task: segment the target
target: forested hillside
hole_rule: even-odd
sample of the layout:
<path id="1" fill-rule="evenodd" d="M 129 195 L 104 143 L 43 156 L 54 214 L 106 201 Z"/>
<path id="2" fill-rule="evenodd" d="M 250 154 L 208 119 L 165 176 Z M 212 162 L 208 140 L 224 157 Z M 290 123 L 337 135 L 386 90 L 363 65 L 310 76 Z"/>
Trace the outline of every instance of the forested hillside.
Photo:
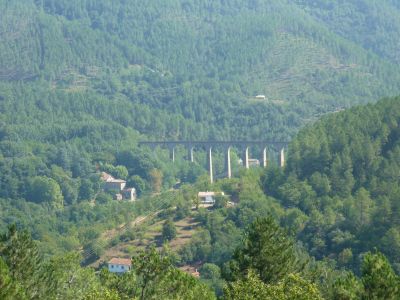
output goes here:
<path id="1" fill-rule="evenodd" d="M 399 129 L 400 113 L 400 98 L 381 100 L 377 105 L 369 105 L 353 109 L 348 112 L 332 115 L 301 131 L 292 142 L 290 149 L 290 158 L 285 174 L 285 179 L 281 181 L 272 175 L 265 178 L 264 187 L 267 193 L 281 199 L 284 206 L 289 207 L 295 206 L 308 216 L 310 221 L 299 234 L 300 239 L 305 239 L 312 254 L 318 257 L 334 255 L 345 265 L 356 265 L 358 254 L 375 247 L 384 252 L 392 261 L 398 271 L 400 265 L 399 196 L 400 176 L 400 133 Z"/>
<path id="2" fill-rule="evenodd" d="M 310 298 L 317 289 L 325 299 L 341 299 L 347 295 L 351 300 L 378 293 L 377 299 L 398 299 L 399 248 L 398 207 L 399 185 L 399 142 L 400 98 L 382 99 L 378 104 L 359 107 L 328 116 L 301 131 L 291 143 L 288 164 L 284 170 L 271 166 L 265 170 L 255 169 L 240 173 L 240 178 L 220 180 L 212 185 L 204 178 L 179 190 L 166 210 L 161 213 L 144 228 L 128 230 L 120 235 L 117 249 L 132 253 L 145 245 L 160 244 L 159 236 L 165 237 L 164 229 L 156 228 L 161 224 L 179 228 L 183 222 L 193 232 L 185 243 L 181 233 L 169 235 L 162 241 L 170 243 L 174 250 L 173 258 L 176 265 L 190 265 L 199 267 L 201 278 L 221 296 L 225 283 L 231 284 L 225 295 L 250 292 L 254 284 L 260 290 L 274 288 L 276 283 L 297 285 L 310 290 L 304 291 Z M 235 204 L 228 204 L 226 198 L 219 198 L 212 209 L 192 209 L 196 193 L 203 190 L 224 191 Z M 300 278 L 288 276 L 292 272 L 300 274 Z M 250 269 L 256 270 L 256 275 L 246 272 Z M 267 221 L 260 221 L 266 216 L 273 216 Z M 381 274 L 365 275 L 375 271 Z"/>
<path id="3" fill-rule="evenodd" d="M 299 128 L 327 113 L 400 93 L 400 69 L 396 63 L 395 37 L 399 32 L 399 6 L 389 0 L 378 6 L 380 14 L 374 13 L 376 6 L 373 1 L 354 1 L 345 5 L 313 1 L 244 1 L 240 3 L 221 1 L 124 1 L 64 1 L 2 0 L 0 6 L 0 147 L 4 162 L 2 185 L 10 186 L 0 196 L 26 198 L 27 177 L 46 176 L 58 180 L 49 172 L 53 165 L 61 167 L 71 179 L 86 178 L 93 172 L 95 162 L 130 165 L 116 158 L 121 151 L 134 149 L 138 139 L 245 139 L 266 140 L 270 139 L 289 140 Z M 174 182 L 179 173 L 168 167 L 163 170 L 168 182 Z M 146 180 L 149 176 L 136 170 L 128 176 L 137 175 Z M 256 94 L 264 94 L 266 99 L 254 99 Z"/>
<path id="4" fill-rule="evenodd" d="M 400 98 L 391 98 L 356 108 L 349 107 L 400 94 L 399 38 L 400 34 L 400 7 L 396 0 L 354 0 L 348 1 L 298 0 L 245 1 L 201 0 L 0 0 L 0 297 L 35 298 L 45 295 L 55 298 L 75 299 L 80 292 L 81 299 L 97 299 L 100 292 L 106 299 L 125 299 L 131 297 L 156 297 L 157 293 L 186 292 L 192 297 L 214 298 L 214 294 L 196 281 L 177 270 L 174 266 L 201 266 L 201 281 L 228 299 L 239 299 L 244 295 L 267 298 L 274 293 L 284 299 L 297 292 L 307 299 L 397 299 L 400 267 L 399 142 Z M 196 165 L 179 160 L 172 165 L 165 150 L 154 154 L 138 145 L 138 140 L 167 140 L 291 140 L 288 164 L 284 170 L 276 168 L 272 162 L 267 170 L 238 171 L 239 178 L 209 184 L 201 162 L 206 155 L 199 153 Z M 168 248 L 147 255 L 137 250 L 126 252 L 147 259 L 161 275 L 148 279 L 147 272 L 157 272 L 141 264 L 131 277 L 115 277 L 79 267 L 100 259 L 105 249 L 124 241 L 143 240 L 148 223 L 165 222 L 172 232 L 173 223 L 190 217 L 198 225 L 188 243 L 181 245 L 176 253 L 170 253 Z M 135 188 L 141 200 L 133 204 L 114 201 L 115 191 L 103 191 L 100 172 L 106 172 Z M 219 199 L 213 210 L 192 209 L 198 191 L 224 191 L 234 203 Z M 65 288 L 65 278 L 88 278 L 88 285 L 77 279 L 75 288 Z M 262 269 L 270 258 L 278 260 L 283 268 Z M 105 233 L 124 227 L 129 232 L 108 238 Z M 215 151 L 216 173 L 223 167 L 222 156 Z M 138 231 L 136 221 L 148 215 L 153 215 Z M 26 276 L 22 266 L 14 266 L 20 260 L 28 264 Z M 267 259 L 252 250 L 273 254 Z M 121 289 L 127 282 L 133 282 L 132 289 Z M 184 184 L 182 189 L 171 191 L 172 187 Z M 74 252 L 64 261 L 62 257 L 69 251 Z M 253 243 L 258 239 L 263 241 L 258 248 Z M 71 269 L 72 275 L 59 268 Z M 33 289 L 35 281 L 43 284 Z"/>
<path id="5" fill-rule="evenodd" d="M 61 102 L 67 102 L 60 112 L 72 106 L 80 113 L 87 113 L 97 119 L 107 119 L 125 127 L 130 127 L 144 134 L 161 138 L 262 138 L 288 138 L 303 124 L 321 114 L 359 103 L 363 103 L 400 92 L 398 70 L 396 63 L 395 35 L 399 33 L 399 9 L 388 1 L 379 6 L 379 14 L 372 15 L 375 7 L 371 1 L 358 1 L 346 6 L 313 1 L 271 1 L 264 3 L 257 1 L 245 1 L 240 4 L 220 1 L 151 1 L 144 3 L 137 1 L 20 1 L 1 1 L 1 34 L 2 38 L 0 64 L 5 88 L 19 83 L 18 91 L 27 88 L 34 108 L 29 111 L 36 116 L 39 109 L 58 119 L 57 110 Z M 74 102 L 79 98 L 91 98 L 97 109 L 88 104 L 76 108 Z M 10 93 L 3 92 L 1 97 L 14 103 L 17 96 L 11 89 Z M 267 101 L 254 101 L 256 94 L 266 94 Z M 47 97 L 29 87 L 40 85 Z M 391 24 L 391 30 L 377 30 L 386 27 Z M 389 14 L 390 19 L 378 16 Z M 6 112 L 16 107 L 5 107 Z"/>

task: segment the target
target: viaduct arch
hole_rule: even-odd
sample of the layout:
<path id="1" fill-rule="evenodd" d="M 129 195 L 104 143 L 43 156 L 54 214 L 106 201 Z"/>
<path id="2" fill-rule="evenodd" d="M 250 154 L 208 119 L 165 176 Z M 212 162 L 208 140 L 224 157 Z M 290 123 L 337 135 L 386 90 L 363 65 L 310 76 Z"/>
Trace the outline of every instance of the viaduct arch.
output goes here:
<path id="1" fill-rule="evenodd" d="M 214 182 L 213 161 L 212 155 L 213 149 L 218 148 L 223 149 L 225 158 L 225 167 L 226 177 L 231 178 L 232 176 L 230 153 L 232 148 L 234 147 L 242 151 L 242 156 L 243 166 L 248 169 L 250 166 L 249 162 L 250 148 L 256 147 L 262 150 L 259 156 L 260 160 L 260 165 L 263 167 L 267 167 L 268 163 L 268 151 L 278 152 L 279 156 L 279 160 L 278 162 L 279 166 L 284 167 L 285 163 L 285 151 L 288 145 L 288 142 L 273 141 L 141 141 L 139 145 L 148 147 L 153 150 L 158 147 L 169 149 L 170 153 L 170 157 L 172 161 L 175 161 L 175 148 L 178 146 L 182 146 L 187 149 L 187 159 L 192 162 L 194 162 L 194 149 L 206 149 L 208 170 L 211 182 Z"/>

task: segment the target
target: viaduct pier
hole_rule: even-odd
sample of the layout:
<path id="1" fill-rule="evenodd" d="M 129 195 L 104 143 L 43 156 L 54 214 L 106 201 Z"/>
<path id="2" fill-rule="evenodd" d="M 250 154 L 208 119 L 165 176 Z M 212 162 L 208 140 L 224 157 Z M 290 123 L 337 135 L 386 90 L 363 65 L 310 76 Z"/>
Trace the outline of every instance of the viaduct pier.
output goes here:
<path id="1" fill-rule="evenodd" d="M 261 153 L 259 155 L 260 166 L 267 167 L 268 163 L 268 152 L 278 152 L 279 161 L 278 162 L 279 166 L 283 167 L 285 164 L 285 151 L 289 142 L 271 141 L 143 141 L 138 143 L 141 146 L 146 146 L 153 150 L 158 147 L 162 148 L 169 149 L 170 153 L 170 157 L 172 161 L 175 161 L 175 148 L 178 146 L 183 146 L 187 151 L 187 159 L 192 162 L 194 162 L 195 149 L 202 149 L 206 151 L 207 155 L 207 164 L 211 183 L 214 181 L 213 162 L 212 154 L 214 149 L 221 149 L 224 151 L 225 161 L 225 170 L 227 179 L 232 177 L 231 162 L 231 149 L 235 148 L 242 152 L 242 156 L 243 166 L 248 169 L 250 166 L 249 162 L 250 158 L 250 149 L 253 148 L 261 149 Z"/>

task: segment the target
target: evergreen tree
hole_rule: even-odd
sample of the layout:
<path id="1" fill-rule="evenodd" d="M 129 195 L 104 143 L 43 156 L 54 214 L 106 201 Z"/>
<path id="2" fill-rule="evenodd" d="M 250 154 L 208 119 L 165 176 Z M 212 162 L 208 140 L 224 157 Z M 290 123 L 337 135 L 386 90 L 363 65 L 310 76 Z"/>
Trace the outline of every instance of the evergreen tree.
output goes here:
<path id="1" fill-rule="evenodd" d="M 233 266 L 237 266 L 237 270 L 232 270 L 242 277 L 252 268 L 264 283 L 274 283 L 281 280 L 287 273 L 301 271 L 302 267 L 299 263 L 295 254 L 294 243 L 276 223 L 271 216 L 267 218 L 259 218 L 251 224 L 245 234 L 242 244 L 234 254 Z"/>
<path id="2" fill-rule="evenodd" d="M 51 278 L 52 274 L 48 272 L 43 266 L 37 246 L 26 231 L 17 231 L 15 224 L 9 227 L 8 232 L 0 236 L 0 256 L 8 267 L 9 271 L 9 275 L 12 281 L 17 286 L 22 298 L 37 299 L 48 297 L 54 292 L 54 286 L 52 283 Z"/>
<path id="3" fill-rule="evenodd" d="M 162 237 L 164 241 L 169 241 L 175 238 L 177 234 L 177 231 L 174 222 L 170 219 L 169 219 L 163 224 L 162 233 Z"/>
<path id="4" fill-rule="evenodd" d="M 400 298 L 400 279 L 395 273 L 389 263 L 387 259 L 383 254 L 379 253 L 367 253 L 364 258 L 361 271 L 362 275 L 361 279 L 364 286 L 364 290 L 363 299 L 369 300 L 376 299 L 383 299 L 392 300 Z"/>
<path id="5" fill-rule="evenodd" d="M 278 282 L 274 284 L 266 284 L 258 278 L 258 276 L 251 269 L 244 279 L 242 279 L 228 285 L 224 290 L 224 299 L 235 300 L 260 299 L 283 300 L 321 300 L 323 299 L 316 285 L 308 281 L 303 279 L 297 275 L 292 274 L 288 274 Z"/>

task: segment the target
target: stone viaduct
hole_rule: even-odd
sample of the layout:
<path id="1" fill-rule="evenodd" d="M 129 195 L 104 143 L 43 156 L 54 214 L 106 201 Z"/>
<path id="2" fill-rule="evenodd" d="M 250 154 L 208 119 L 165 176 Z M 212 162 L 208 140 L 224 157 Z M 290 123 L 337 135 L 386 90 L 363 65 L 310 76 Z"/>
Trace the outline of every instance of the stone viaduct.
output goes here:
<path id="1" fill-rule="evenodd" d="M 259 155 L 261 167 L 267 167 L 268 163 L 268 151 L 279 152 L 279 164 L 282 168 L 285 164 L 285 148 L 287 148 L 288 142 L 268 141 L 141 141 L 138 145 L 150 147 L 153 150 L 158 147 L 169 149 L 171 160 L 175 162 L 175 148 L 178 146 L 182 146 L 187 149 L 187 159 L 194 163 L 194 149 L 204 149 L 207 153 L 207 161 L 210 180 L 212 183 L 214 180 L 212 152 L 214 148 L 223 149 L 225 156 L 225 171 L 228 178 L 232 177 L 230 152 L 233 147 L 242 151 L 242 156 L 243 166 L 248 169 L 250 165 L 249 162 L 250 148 L 255 147 L 262 150 Z"/>

